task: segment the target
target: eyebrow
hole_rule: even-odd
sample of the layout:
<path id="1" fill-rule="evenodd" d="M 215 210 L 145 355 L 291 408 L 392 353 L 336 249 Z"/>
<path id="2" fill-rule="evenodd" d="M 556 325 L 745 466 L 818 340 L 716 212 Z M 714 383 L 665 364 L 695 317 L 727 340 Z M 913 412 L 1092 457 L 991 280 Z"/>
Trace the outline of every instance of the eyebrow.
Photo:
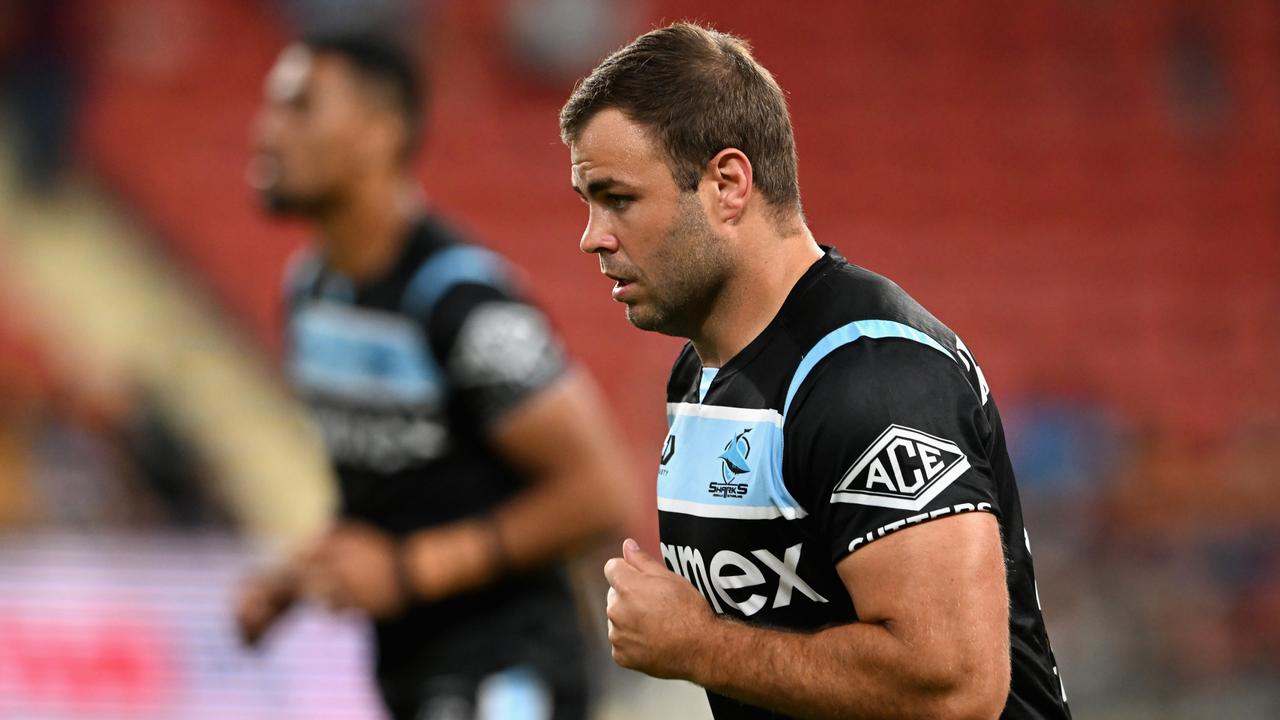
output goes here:
<path id="1" fill-rule="evenodd" d="M 612 177 L 605 177 L 590 181 L 587 185 L 585 193 L 575 184 L 571 186 L 574 192 L 584 197 L 590 197 L 618 186 L 630 187 L 627 183 Z"/>

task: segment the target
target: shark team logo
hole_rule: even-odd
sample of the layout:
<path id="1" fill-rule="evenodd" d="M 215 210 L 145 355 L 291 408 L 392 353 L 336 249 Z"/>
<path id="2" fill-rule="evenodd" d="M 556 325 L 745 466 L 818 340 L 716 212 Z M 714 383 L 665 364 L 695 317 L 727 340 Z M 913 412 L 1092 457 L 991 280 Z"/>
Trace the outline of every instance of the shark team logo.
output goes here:
<path id="1" fill-rule="evenodd" d="M 747 482 L 736 482 L 738 476 L 752 472 L 748 460 L 752 448 L 746 435 L 752 430 L 746 429 L 734 437 L 725 447 L 724 452 L 720 454 L 722 483 L 710 482 L 707 490 L 713 496 L 725 498 L 740 498 L 746 495 L 748 488 Z"/>
<path id="2" fill-rule="evenodd" d="M 957 478 L 970 468 L 969 460 L 955 443 L 909 428 L 895 424 L 888 427 L 855 462 L 835 488 L 830 502 L 858 504 L 913 511 L 921 510 Z"/>

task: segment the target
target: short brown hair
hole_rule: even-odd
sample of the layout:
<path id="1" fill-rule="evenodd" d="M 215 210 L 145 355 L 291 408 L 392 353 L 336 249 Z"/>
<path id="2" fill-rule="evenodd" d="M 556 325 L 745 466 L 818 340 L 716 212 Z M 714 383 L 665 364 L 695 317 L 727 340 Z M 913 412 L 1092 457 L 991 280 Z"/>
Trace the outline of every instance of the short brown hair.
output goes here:
<path id="1" fill-rule="evenodd" d="M 784 94 L 772 75 L 751 56 L 749 44 L 742 38 L 683 21 L 648 32 L 609 56 L 577 86 L 560 113 L 561 135 L 566 144 L 574 142 L 591 119 L 604 108 L 619 108 L 629 119 L 653 130 L 664 150 L 676 184 L 686 191 L 695 189 L 706 164 L 723 149 L 733 147 L 745 153 L 753 165 L 754 184 L 769 203 L 779 210 L 801 209 L 793 132 Z"/>

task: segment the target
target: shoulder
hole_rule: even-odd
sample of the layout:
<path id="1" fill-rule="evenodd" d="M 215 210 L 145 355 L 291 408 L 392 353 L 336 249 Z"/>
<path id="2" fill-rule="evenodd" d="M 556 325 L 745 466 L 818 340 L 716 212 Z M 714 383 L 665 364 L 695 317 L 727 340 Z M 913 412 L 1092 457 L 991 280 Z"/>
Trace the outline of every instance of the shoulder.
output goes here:
<path id="1" fill-rule="evenodd" d="M 824 327 L 830 329 L 856 321 L 883 320 L 905 325 L 927 334 L 940 342 L 947 343 L 954 334 L 902 287 L 892 279 L 865 268 L 852 264 L 837 255 L 830 270 L 816 280 L 803 316 L 821 319 L 816 323 L 807 324 L 812 328 Z"/>
<path id="2" fill-rule="evenodd" d="M 952 333 L 899 285 L 885 276 L 850 263 L 832 247 L 823 261 L 825 267 L 804 280 L 784 306 L 782 312 L 782 324 L 798 352 L 804 353 L 836 329 L 861 321 L 890 321 L 924 333 L 950 349 Z"/>
<path id="3" fill-rule="evenodd" d="M 828 336 L 829 342 L 820 342 L 803 360 L 788 388 L 786 415 L 788 419 L 817 415 L 833 419 L 844 416 L 851 420 L 884 419 L 905 414 L 917 414 L 930 407 L 945 407 L 953 410 L 961 405 L 978 406 L 982 404 L 957 357 L 940 343 L 921 331 L 884 321 L 867 321 L 844 327 Z"/>
<path id="4" fill-rule="evenodd" d="M 818 385 L 833 385 L 822 390 L 846 396 L 884 393 L 891 387 L 941 382 L 960 390 L 969 389 L 958 339 L 955 334 L 891 279 L 850 264 L 837 256 L 830 270 L 818 278 L 787 325 L 799 355 L 784 399 L 784 414 L 791 415 L 792 406 Z"/>
<path id="5" fill-rule="evenodd" d="M 424 318 L 432 314 L 459 289 L 469 287 L 483 290 L 479 295 L 500 299 L 517 299 L 520 295 L 519 289 L 520 281 L 519 273 L 507 259 L 492 250 L 464 240 L 459 236 L 437 224 L 431 224 L 425 232 L 429 236 L 421 238 L 420 244 L 424 246 L 422 256 L 406 282 L 402 303 L 405 312 Z"/>
<path id="6" fill-rule="evenodd" d="M 862 468 L 885 451 L 884 466 L 898 474 L 899 468 L 926 462 L 922 472 L 931 477 L 932 457 L 938 453 L 984 463 L 994 427 L 981 398 L 969 380 L 962 364 L 939 346 L 896 335 L 878 337 L 864 336 L 838 346 L 815 363 L 809 372 L 793 385 L 794 396 L 783 420 L 791 479 L 810 502 L 826 502 L 834 480 Z"/>
<path id="7" fill-rule="evenodd" d="M 433 353 L 464 376 L 476 378 L 494 376 L 501 367 L 507 376 L 544 358 L 561 356 L 560 340 L 549 318 L 524 292 L 524 276 L 515 265 L 495 251 L 468 241 L 436 218 L 426 218 L 412 240 L 416 261 L 406 278 L 401 300 L 401 311 L 422 326 Z"/>
<path id="8" fill-rule="evenodd" d="M 888 445 L 909 441 L 912 447 L 901 451 L 910 456 L 918 443 L 968 457 L 976 461 L 987 453 L 995 427 L 982 398 L 958 360 L 935 346 L 898 336 L 874 338 L 865 337 L 838 347 L 816 364 L 801 382 L 783 422 L 793 477 L 809 477 L 825 487 L 860 457 L 869 458 Z"/>

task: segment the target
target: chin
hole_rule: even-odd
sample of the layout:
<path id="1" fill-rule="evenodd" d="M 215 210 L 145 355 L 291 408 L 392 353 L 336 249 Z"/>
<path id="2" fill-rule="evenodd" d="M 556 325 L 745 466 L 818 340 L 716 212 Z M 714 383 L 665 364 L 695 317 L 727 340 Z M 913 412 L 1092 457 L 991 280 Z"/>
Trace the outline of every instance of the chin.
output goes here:
<path id="1" fill-rule="evenodd" d="M 260 193 L 260 204 L 264 211 L 271 215 L 281 217 L 307 217 L 315 215 L 322 205 L 317 199 L 270 190 Z"/>
<path id="2" fill-rule="evenodd" d="M 259 195 L 259 207 L 265 213 L 272 216 L 284 216 L 289 214 L 287 207 L 280 199 L 279 197 L 272 194 L 263 193 Z"/>
<path id="3" fill-rule="evenodd" d="M 655 309 L 629 304 L 626 308 L 626 316 L 628 321 L 638 329 L 673 336 L 686 337 L 681 331 L 671 320 L 670 316 Z"/>
<path id="4" fill-rule="evenodd" d="M 627 320 L 634 326 L 641 330 L 652 331 L 656 330 L 655 324 L 656 318 L 650 313 L 645 312 L 643 309 L 636 305 L 628 304 L 625 310 Z"/>

